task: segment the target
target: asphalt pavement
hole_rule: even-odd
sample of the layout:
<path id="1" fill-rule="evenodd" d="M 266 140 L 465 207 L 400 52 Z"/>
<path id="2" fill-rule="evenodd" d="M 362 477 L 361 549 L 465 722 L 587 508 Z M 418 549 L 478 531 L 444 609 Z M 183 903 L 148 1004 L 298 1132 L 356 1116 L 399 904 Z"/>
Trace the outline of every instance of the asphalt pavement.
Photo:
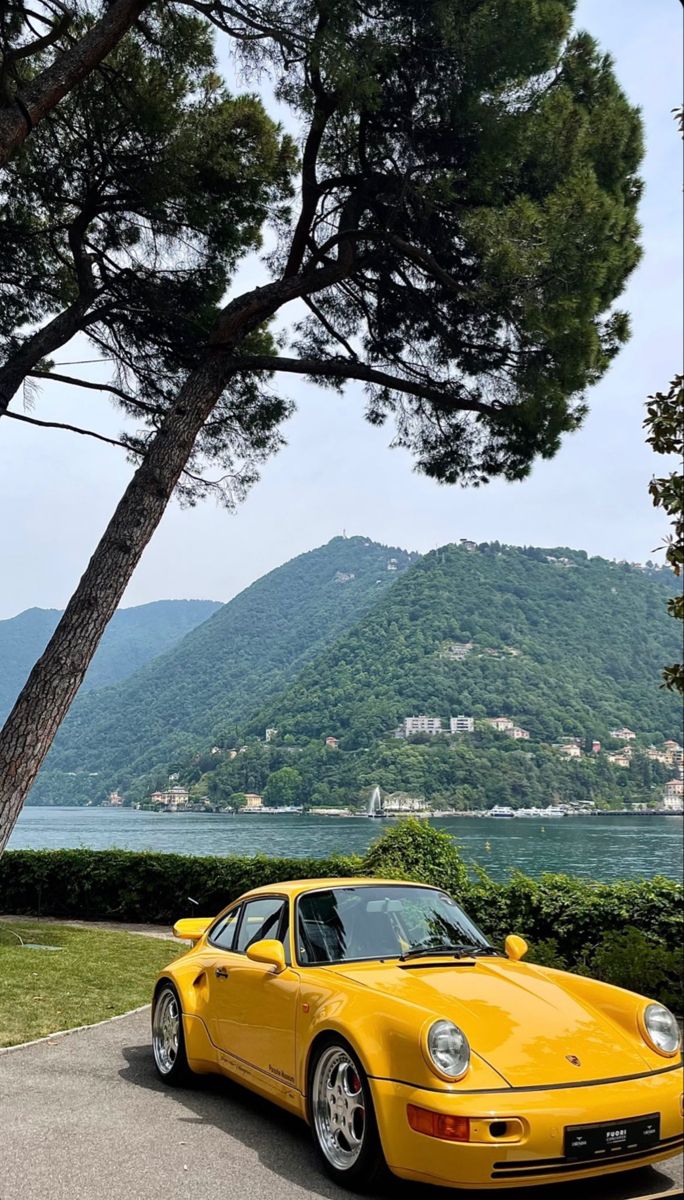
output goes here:
<path id="1" fill-rule="evenodd" d="M 191 1090 L 175 1090 L 164 1087 L 154 1073 L 149 1042 L 149 1010 L 92 1028 L 0 1054 L 0 1200 L 173 1200 L 345 1200 L 350 1195 L 329 1182 L 317 1167 L 306 1126 L 227 1081 L 213 1078 L 199 1079 Z M 564 1184 L 524 1191 L 538 1200 L 634 1200 L 681 1194 L 682 1158 L 660 1166 L 606 1178 L 595 1184 Z M 483 1192 L 455 1193 L 398 1183 L 391 1187 L 392 1200 L 443 1200 L 450 1195 L 482 1198 Z M 511 1191 L 513 1200 L 524 1192 Z"/>

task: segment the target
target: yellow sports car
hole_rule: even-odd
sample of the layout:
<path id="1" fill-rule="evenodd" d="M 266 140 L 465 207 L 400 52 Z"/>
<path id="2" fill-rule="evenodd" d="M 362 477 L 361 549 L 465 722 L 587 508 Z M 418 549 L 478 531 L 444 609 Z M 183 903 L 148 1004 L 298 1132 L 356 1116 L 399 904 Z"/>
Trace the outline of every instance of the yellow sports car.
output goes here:
<path id="1" fill-rule="evenodd" d="M 169 1084 L 187 1083 L 192 1073 L 222 1072 L 308 1121 L 322 1164 L 336 1181 L 354 1188 L 370 1185 L 386 1167 L 399 1177 L 450 1187 L 504 1188 L 590 1177 L 653 1163 L 675 1154 L 682 1145 L 682 1088 L 679 1027 L 673 1015 L 658 1003 L 592 979 L 520 962 L 527 947 L 521 937 L 508 937 L 505 953 L 491 946 L 451 896 L 430 886 L 372 879 L 326 879 L 276 884 L 247 893 L 216 918 L 179 920 L 173 932 L 195 944 L 162 972 L 155 986 L 152 1015 L 153 1051 L 158 1075 Z"/>

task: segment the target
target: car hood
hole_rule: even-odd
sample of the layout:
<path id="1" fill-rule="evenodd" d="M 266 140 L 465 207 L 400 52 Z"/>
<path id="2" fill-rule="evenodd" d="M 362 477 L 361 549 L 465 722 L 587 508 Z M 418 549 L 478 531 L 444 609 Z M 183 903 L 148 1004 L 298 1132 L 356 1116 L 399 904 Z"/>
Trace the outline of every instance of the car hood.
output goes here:
<path id="1" fill-rule="evenodd" d="M 443 959 L 402 965 L 395 963 L 357 964 L 334 969 L 346 978 L 423 1010 L 417 1017 L 421 1025 L 432 1016 L 449 1019 L 464 1029 L 473 1051 L 514 1087 L 561 1085 L 611 1079 L 654 1069 L 640 1051 L 636 1036 L 632 1037 L 605 1013 L 580 998 L 532 965 L 500 959 L 475 959 L 471 965 L 445 964 Z"/>

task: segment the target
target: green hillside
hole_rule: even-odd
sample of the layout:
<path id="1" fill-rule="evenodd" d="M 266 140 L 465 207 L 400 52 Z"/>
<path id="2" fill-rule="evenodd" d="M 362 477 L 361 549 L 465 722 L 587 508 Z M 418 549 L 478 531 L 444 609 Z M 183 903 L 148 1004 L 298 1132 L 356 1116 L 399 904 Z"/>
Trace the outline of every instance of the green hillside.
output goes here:
<path id="1" fill-rule="evenodd" d="M 80 697 L 69 714 L 32 792 L 29 803 L 67 803 L 101 799 L 112 786 L 124 790 L 139 776 L 151 777 L 158 768 L 164 777 L 201 747 L 227 743 L 268 698 L 290 684 L 304 664 L 357 621 L 416 556 L 360 538 L 337 538 L 319 549 L 299 556 L 255 582 L 169 651 L 119 685 Z"/>
<path id="2" fill-rule="evenodd" d="M 161 654 L 220 607 L 219 602 L 199 600 L 165 600 L 117 611 L 110 623 L 82 685 L 82 691 L 113 684 L 127 677 L 149 660 Z M 0 621 L 0 725 L 8 714 L 32 667 L 43 652 L 61 616 L 59 610 L 31 608 L 10 619 Z"/>
<path id="3" fill-rule="evenodd" d="M 444 806 L 535 805 L 579 798 L 613 806 L 653 800 L 674 768 L 648 759 L 641 750 L 680 735 L 681 713 L 678 698 L 660 687 L 661 666 L 678 656 L 678 625 L 665 613 L 670 573 L 640 570 L 565 549 L 519 549 L 490 544 L 471 550 L 451 545 L 425 556 L 401 577 L 369 614 L 305 668 L 291 687 L 262 708 L 248 727 L 248 750 L 230 762 L 223 761 L 198 779 L 197 764 L 184 777 L 217 804 L 242 790 L 261 790 L 270 803 L 360 804 L 372 784 L 421 796 Z M 448 731 L 449 717 L 464 714 L 476 718 L 474 734 L 396 739 L 393 733 L 407 715 L 439 716 Z M 625 724 L 638 734 L 633 761 L 628 769 L 609 763 L 606 751 L 620 747 L 609 731 Z M 485 717 L 508 716 L 530 733 L 529 740 L 515 740 L 486 726 Z M 566 737 L 581 738 L 582 759 L 568 761 L 554 744 Z M 279 729 L 278 742 L 266 746 L 255 741 L 266 725 Z M 322 744 L 328 735 L 339 739 L 339 748 L 330 750 Z M 602 753 L 591 754 L 592 739 L 603 742 Z"/>
<path id="4" fill-rule="evenodd" d="M 364 620 L 313 662 L 284 694 L 262 711 L 258 719 L 298 738 L 333 733 L 346 749 L 355 749 L 393 730 L 406 714 L 427 713 L 447 719 L 450 715 L 511 716 L 537 740 L 552 741 L 564 735 L 607 737 L 610 728 L 624 724 L 653 738 L 674 738 L 682 731 L 678 698 L 660 687 L 661 667 L 678 655 L 679 626 L 666 613 L 667 592 L 661 581 L 638 570 L 563 548 L 547 550 L 507 548 L 493 543 L 473 552 L 452 544 L 423 557 Z M 475 644 L 462 662 L 448 657 L 450 645 Z M 547 561 L 547 556 L 569 559 L 569 566 Z M 671 588 L 671 576 L 662 572 Z"/>

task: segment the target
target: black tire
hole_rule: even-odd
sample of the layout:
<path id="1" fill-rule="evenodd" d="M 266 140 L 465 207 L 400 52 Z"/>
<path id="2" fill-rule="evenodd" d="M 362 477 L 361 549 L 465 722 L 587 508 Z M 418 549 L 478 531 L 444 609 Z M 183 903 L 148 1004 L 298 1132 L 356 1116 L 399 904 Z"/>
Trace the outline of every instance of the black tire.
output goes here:
<path id="1" fill-rule="evenodd" d="M 155 1069 L 158 1076 L 167 1086 L 188 1086 L 194 1076 L 188 1064 L 185 1043 L 182 1016 L 182 1008 L 178 991 L 170 979 L 163 979 L 157 987 L 152 1004 L 152 1046 Z M 174 1026 L 176 1037 L 172 1036 Z"/>
<path id="2" fill-rule="evenodd" d="M 341 1036 L 330 1034 L 317 1043 L 311 1056 L 308 1074 L 308 1114 L 318 1160 L 326 1174 L 339 1185 L 360 1192 L 373 1190 L 386 1180 L 388 1173 L 381 1145 L 370 1087 L 366 1073 L 352 1047 Z M 358 1147 L 347 1141 L 343 1122 L 360 1143 Z M 330 1100 L 325 1105 L 320 1088 L 331 1079 L 332 1087 L 323 1089 Z M 336 1071 L 345 1075 L 336 1087 Z M 340 1091 L 345 1094 L 333 1100 L 331 1094 L 339 1095 Z M 352 1152 L 345 1155 L 345 1146 L 349 1146 Z M 363 1117 L 357 1113 L 362 1104 Z M 352 1086 L 345 1088 L 345 1078 Z M 345 1095 L 350 1103 L 345 1109 Z"/>

